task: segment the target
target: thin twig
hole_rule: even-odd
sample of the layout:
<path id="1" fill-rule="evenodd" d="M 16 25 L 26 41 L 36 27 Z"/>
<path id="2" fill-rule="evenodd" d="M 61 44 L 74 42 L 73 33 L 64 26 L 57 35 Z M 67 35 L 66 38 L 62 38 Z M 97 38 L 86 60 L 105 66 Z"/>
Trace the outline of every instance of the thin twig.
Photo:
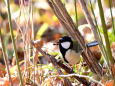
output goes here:
<path id="1" fill-rule="evenodd" d="M 9 69 L 8 58 L 6 54 L 6 51 L 5 46 L 3 40 L 3 38 L 1 32 L 1 28 L 0 31 L 0 37 L 2 46 L 2 50 L 5 63 L 8 75 L 10 83 L 11 86 L 13 86 L 13 83 L 11 77 L 10 70 Z"/>
<path id="2" fill-rule="evenodd" d="M 78 16 L 77 7 L 76 3 L 77 5 L 77 1 L 75 0 L 74 1 L 75 13 L 76 25 L 78 29 Z"/>
<path id="3" fill-rule="evenodd" d="M 23 82 L 20 68 L 19 64 L 19 60 L 17 54 L 16 46 L 14 38 L 13 30 L 12 26 L 11 17 L 10 7 L 9 0 L 6 0 L 6 2 L 8 13 L 8 17 L 10 30 L 12 42 L 13 44 L 14 52 L 16 59 L 16 64 L 18 69 L 18 73 L 20 81 L 21 86 L 23 86 Z"/>
<path id="4" fill-rule="evenodd" d="M 112 10 L 112 0 L 109 0 L 110 13 L 111 13 L 112 25 L 113 31 L 114 37 L 115 35 L 115 28 L 113 15 Z"/>
<path id="5" fill-rule="evenodd" d="M 96 83 L 102 85 L 100 86 L 104 86 L 102 83 L 96 80 L 91 77 L 85 75 L 73 74 L 70 74 L 66 75 L 54 75 L 49 77 L 70 77 L 75 76 L 85 78 L 87 78 Z"/>

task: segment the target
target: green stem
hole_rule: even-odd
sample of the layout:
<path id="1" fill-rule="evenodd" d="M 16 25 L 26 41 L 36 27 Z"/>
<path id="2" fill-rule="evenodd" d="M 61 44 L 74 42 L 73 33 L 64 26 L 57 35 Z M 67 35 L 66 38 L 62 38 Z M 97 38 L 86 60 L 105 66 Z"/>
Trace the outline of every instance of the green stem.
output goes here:
<path id="1" fill-rule="evenodd" d="M 98 1 L 98 5 L 100 14 L 101 21 L 103 30 L 105 40 L 107 52 L 109 57 L 110 63 L 110 65 L 114 64 L 114 60 L 112 56 L 112 52 L 111 52 L 109 40 L 107 31 L 107 27 L 106 27 L 104 15 L 102 6 L 101 1 L 102 0 L 96 0 Z"/>
<path id="2" fill-rule="evenodd" d="M 78 18 L 77 15 L 78 17 L 77 12 L 76 0 L 74 0 L 75 11 L 75 15 L 76 23 L 77 29 L 78 27 Z"/>
<path id="3" fill-rule="evenodd" d="M 112 12 L 112 1 L 110 0 L 109 1 L 110 12 L 111 14 L 112 24 L 114 36 L 115 36 L 115 31 L 114 20 Z"/>
<path id="4" fill-rule="evenodd" d="M 6 0 L 7 7 L 8 13 L 8 17 L 10 30 L 12 42 L 13 44 L 14 52 L 16 59 L 16 63 L 18 70 L 19 77 L 21 86 L 23 86 L 23 82 L 21 73 L 19 64 L 19 60 L 17 54 L 16 46 L 14 38 L 13 30 L 11 20 L 11 16 L 10 7 L 9 0 Z"/>

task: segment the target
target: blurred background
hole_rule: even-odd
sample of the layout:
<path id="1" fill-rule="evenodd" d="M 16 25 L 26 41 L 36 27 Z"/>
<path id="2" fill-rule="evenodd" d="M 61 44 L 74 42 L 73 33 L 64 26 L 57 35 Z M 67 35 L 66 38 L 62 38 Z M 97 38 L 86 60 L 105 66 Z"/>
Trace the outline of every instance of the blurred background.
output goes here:
<path id="1" fill-rule="evenodd" d="M 65 35 L 68 35 L 49 6 L 46 0 L 10 0 L 10 3 L 11 19 L 13 29 L 14 37 L 16 45 L 17 54 L 19 58 L 19 61 L 24 61 L 24 60 L 28 62 L 28 61 L 32 61 L 32 59 L 34 59 L 36 63 L 44 64 L 48 64 L 48 62 L 42 55 L 38 55 L 40 56 L 34 58 L 34 55 L 36 54 L 33 48 L 33 47 L 30 42 L 33 41 L 37 40 L 41 42 L 40 40 L 42 40 L 41 47 L 44 51 L 49 53 L 55 56 L 58 55 L 59 55 L 59 51 L 58 46 L 54 46 L 53 43 L 57 42 L 59 39 L 60 38 Z M 87 22 L 82 10 L 82 9 L 78 1 L 79 0 L 74 1 L 76 0 L 62 0 L 63 4 L 64 2 L 65 7 L 73 20 L 76 26 L 77 27 L 87 43 L 88 43 L 95 40 L 95 39 L 90 26 Z M 10 67 L 14 67 L 12 66 L 16 65 L 16 61 L 14 53 L 10 31 L 9 23 L 8 19 L 7 8 L 6 0 L 0 0 L 0 27 L 2 34 L 5 47 L 8 58 L 8 60 Z M 101 0 L 104 12 L 105 19 L 107 27 L 109 38 L 111 46 L 112 52 L 113 57 L 115 57 L 115 45 L 114 40 L 115 42 L 114 32 L 112 28 L 112 20 L 109 3 L 109 0 Z M 90 0 L 85 0 L 87 6 L 91 16 L 93 19 L 94 21 L 94 16 L 92 13 L 91 9 L 91 5 L 92 3 L 94 13 L 95 13 L 96 20 L 99 27 L 100 32 L 103 39 L 103 34 L 100 17 L 99 12 L 98 3 L 97 5 L 97 0 L 91 0 L 91 2 L 90 4 Z M 5 63 L 3 59 L 2 46 L 0 41 L 0 67 L 3 68 L 5 68 Z M 115 0 L 111 0 L 112 4 L 111 8 L 113 16 L 113 20 L 115 17 Z M 1 74 L 0 76 L 3 77 L 6 73 L 5 71 L 2 76 Z M 93 48 L 94 52 L 96 49 L 99 50 L 99 48 L 97 49 L 98 48 L 94 49 Z M 0 72 L 4 72 L 0 69 L 1 70 Z M 32 53 L 33 51 L 35 54 L 34 54 Z M 38 59 L 39 57 L 40 61 Z M 76 11 L 75 9 L 76 6 Z M 99 54 L 100 56 L 100 51 Z"/>

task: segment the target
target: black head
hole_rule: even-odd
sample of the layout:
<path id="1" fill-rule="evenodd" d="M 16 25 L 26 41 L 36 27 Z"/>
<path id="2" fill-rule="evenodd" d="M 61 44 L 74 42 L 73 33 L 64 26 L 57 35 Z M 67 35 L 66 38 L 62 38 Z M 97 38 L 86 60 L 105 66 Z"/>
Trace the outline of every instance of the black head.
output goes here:
<path id="1" fill-rule="evenodd" d="M 71 49 L 73 47 L 73 43 L 71 37 L 67 36 L 63 36 L 65 37 L 60 38 L 59 42 L 59 46 L 60 46 L 65 49 Z"/>
<path id="2" fill-rule="evenodd" d="M 60 51 L 62 54 L 64 58 L 66 52 L 68 49 L 72 49 L 73 47 L 73 43 L 71 37 L 65 36 L 61 38 L 60 37 L 59 44 Z"/>

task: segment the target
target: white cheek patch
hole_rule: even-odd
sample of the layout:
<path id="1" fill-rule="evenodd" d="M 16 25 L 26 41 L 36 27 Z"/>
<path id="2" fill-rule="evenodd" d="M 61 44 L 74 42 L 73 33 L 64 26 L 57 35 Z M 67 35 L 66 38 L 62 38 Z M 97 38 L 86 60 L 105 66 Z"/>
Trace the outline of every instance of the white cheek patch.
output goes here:
<path id="1" fill-rule="evenodd" d="M 68 49 L 70 46 L 70 42 L 64 42 L 60 44 L 62 45 L 62 47 L 66 49 Z"/>

